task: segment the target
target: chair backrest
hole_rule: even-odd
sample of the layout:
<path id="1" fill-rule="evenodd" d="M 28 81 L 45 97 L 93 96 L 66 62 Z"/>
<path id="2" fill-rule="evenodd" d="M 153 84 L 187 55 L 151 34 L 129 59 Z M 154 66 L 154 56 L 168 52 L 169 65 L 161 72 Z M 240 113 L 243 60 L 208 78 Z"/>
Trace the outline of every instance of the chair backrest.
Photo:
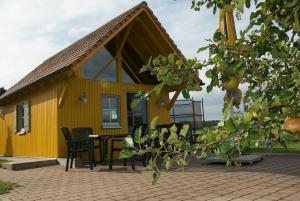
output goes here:
<path id="1" fill-rule="evenodd" d="M 73 144 L 73 140 L 71 135 L 69 129 L 65 127 L 62 127 L 61 129 L 64 136 L 65 140 L 66 141 L 69 148 L 71 148 Z"/>
<path id="2" fill-rule="evenodd" d="M 88 140 L 88 136 L 93 134 L 93 132 L 92 128 L 85 127 L 81 127 L 79 128 L 73 128 L 73 135 L 74 141 L 86 141 Z"/>

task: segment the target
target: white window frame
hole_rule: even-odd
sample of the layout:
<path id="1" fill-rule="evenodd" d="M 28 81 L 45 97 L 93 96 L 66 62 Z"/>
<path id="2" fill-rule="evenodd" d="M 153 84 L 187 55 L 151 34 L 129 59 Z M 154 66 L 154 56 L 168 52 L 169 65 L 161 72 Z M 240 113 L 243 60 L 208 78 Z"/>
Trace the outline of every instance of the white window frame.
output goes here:
<path id="1" fill-rule="evenodd" d="M 105 128 L 121 128 L 121 97 L 118 95 L 110 95 L 104 94 L 106 95 L 101 95 L 101 107 L 102 123 L 102 127 Z M 110 115 L 110 122 L 105 122 L 104 121 L 104 111 L 115 111 L 117 108 L 118 122 L 111 122 L 112 121 L 111 114 Z M 117 98 L 118 100 L 118 105 L 116 109 L 109 106 L 109 108 L 104 108 L 103 99 L 106 98 Z"/>

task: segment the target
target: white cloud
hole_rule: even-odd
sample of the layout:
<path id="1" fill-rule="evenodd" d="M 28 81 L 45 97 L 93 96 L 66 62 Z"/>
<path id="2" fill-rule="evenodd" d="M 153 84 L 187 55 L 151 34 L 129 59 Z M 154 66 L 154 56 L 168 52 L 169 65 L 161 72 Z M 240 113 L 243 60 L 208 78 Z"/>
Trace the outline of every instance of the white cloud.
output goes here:
<path id="1" fill-rule="evenodd" d="M 11 86 L 45 60 L 68 45 L 74 42 L 116 16 L 140 2 L 140 0 L 51 0 L 1 0 L 0 6 L 0 85 L 7 88 Z M 149 0 L 148 4 L 177 45 L 187 57 L 193 57 L 204 58 L 208 55 L 196 55 L 197 48 L 205 44 L 205 39 L 209 38 L 216 29 L 218 21 L 218 16 L 213 16 L 211 12 L 204 9 L 200 12 L 195 12 L 190 9 L 191 0 L 180 1 L 168 0 Z M 208 119 L 220 118 L 223 92 L 217 90 L 208 95 L 204 92 L 196 93 L 192 95 L 197 99 L 204 98 L 206 112 Z M 209 81 L 205 78 L 204 72 L 201 72 L 201 77 L 205 82 Z M 238 28 L 244 25 L 244 21 L 238 23 Z"/>

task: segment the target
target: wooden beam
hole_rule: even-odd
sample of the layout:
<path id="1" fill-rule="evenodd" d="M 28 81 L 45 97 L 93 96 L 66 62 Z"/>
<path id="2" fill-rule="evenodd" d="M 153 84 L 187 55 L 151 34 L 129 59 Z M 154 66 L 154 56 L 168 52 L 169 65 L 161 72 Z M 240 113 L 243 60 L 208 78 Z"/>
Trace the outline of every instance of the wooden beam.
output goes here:
<path id="1" fill-rule="evenodd" d="M 67 83 L 64 83 L 64 86 L 58 101 L 58 107 L 60 108 L 62 105 L 65 95 L 67 88 Z"/>
<path id="2" fill-rule="evenodd" d="M 174 86 L 165 86 L 164 89 L 165 91 L 170 92 L 176 91 L 182 89 L 182 85 L 178 85 Z"/>
<path id="3" fill-rule="evenodd" d="M 140 83 L 138 84 L 142 84 L 142 82 L 132 69 L 129 64 L 128 64 L 124 58 L 122 58 L 122 60 L 126 66 L 127 68 L 138 82 Z"/>
<path id="4" fill-rule="evenodd" d="M 170 110 L 174 104 L 176 100 L 180 94 L 180 93 L 182 89 L 178 89 L 174 95 L 171 100 L 168 104 L 166 108 L 168 109 L 166 110 Z"/>
<path id="5" fill-rule="evenodd" d="M 117 51 L 117 55 L 118 53 L 121 54 L 124 46 L 128 38 L 133 26 L 134 20 L 128 27 L 125 34 L 122 39 L 122 40 L 119 45 Z"/>

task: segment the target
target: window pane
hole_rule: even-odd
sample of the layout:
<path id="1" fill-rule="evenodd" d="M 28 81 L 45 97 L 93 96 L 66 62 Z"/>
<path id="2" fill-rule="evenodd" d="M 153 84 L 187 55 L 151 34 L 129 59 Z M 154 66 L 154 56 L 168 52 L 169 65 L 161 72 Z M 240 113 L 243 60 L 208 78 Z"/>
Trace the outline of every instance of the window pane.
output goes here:
<path id="1" fill-rule="evenodd" d="M 17 108 L 17 131 L 20 132 L 23 128 L 24 130 L 24 106 L 22 105 L 18 105 Z"/>
<path id="2" fill-rule="evenodd" d="M 106 48 L 103 48 L 97 52 L 92 58 L 83 65 L 83 71 L 82 69 L 83 76 L 84 78 L 89 79 L 98 79 L 110 81 L 116 81 L 116 62 L 112 59 L 115 59 L 113 57 Z"/>
<path id="3" fill-rule="evenodd" d="M 122 68 L 122 78 L 123 82 L 128 83 L 135 83 L 132 78 L 128 75 L 126 71 Z"/>
<path id="4" fill-rule="evenodd" d="M 119 121 L 119 119 L 118 110 L 111 110 L 111 122 L 114 123 L 118 123 Z"/>
<path id="5" fill-rule="evenodd" d="M 109 97 L 105 97 L 105 95 L 102 99 L 102 108 L 105 109 L 109 109 L 110 108 L 109 105 Z"/>
<path id="6" fill-rule="evenodd" d="M 110 123 L 110 111 L 105 110 L 107 111 L 105 111 L 104 109 L 103 114 L 103 123 Z"/>
<path id="7" fill-rule="evenodd" d="M 117 81 L 117 76 L 116 76 L 117 74 L 116 69 L 117 69 L 116 65 L 116 61 L 115 60 L 109 64 L 110 65 L 105 67 L 101 70 L 103 70 L 100 74 L 96 79 L 98 80 L 113 81 Z"/>
<path id="8" fill-rule="evenodd" d="M 117 97 L 110 97 L 110 109 L 118 109 L 119 105 L 119 98 Z"/>
<path id="9" fill-rule="evenodd" d="M 107 95 L 102 97 L 102 106 L 103 124 L 107 125 L 111 124 L 112 125 L 119 125 L 120 123 L 120 98 L 117 96 L 111 96 Z"/>

